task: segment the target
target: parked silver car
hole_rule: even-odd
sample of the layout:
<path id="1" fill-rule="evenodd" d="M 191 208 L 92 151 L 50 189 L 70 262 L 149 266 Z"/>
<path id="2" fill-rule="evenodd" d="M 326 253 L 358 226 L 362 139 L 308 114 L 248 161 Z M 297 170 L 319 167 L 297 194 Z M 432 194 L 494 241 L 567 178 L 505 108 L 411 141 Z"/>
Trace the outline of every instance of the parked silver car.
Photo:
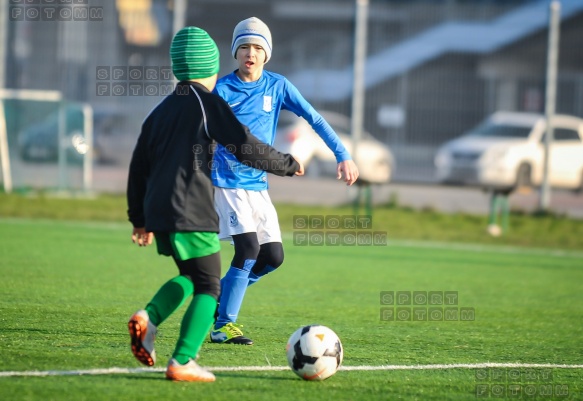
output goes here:
<path id="1" fill-rule="evenodd" d="M 27 126 L 18 134 L 17 141 L 18 151 L 23 161 L 44 162 L 53 162 L 58 160 L 59 152 L 58 136 L 60 115 L 58 110 L 53 112 L 40 121 Z M 88 144 L 85 139 L 83 131 L 84 127 L 84 118 L 82 104 L 70 103 L 65 107 L 64 116 L 66 127 L 64 146 L 67 161 L 75 163 L 81 163 L 88 149 Z M 112 134 L 123 121 L 124 117 L 116 111 L 104 110 L 93 110 L 93 152 L 95 161 L 104 163 L 109 161 L 101 142 L 102 138 Z"/>
<path id="2" fill-rule="evenodd" d="M 435 160 L 437 179 L 443 182 L 507 189 L 541 185 L 543 178 L 544 150 L 544 137 L 546 129 L 546 118 L 542 115 L 529 113 L 509 112 L 496 112 L 482 123 L 463 135 L 442 145 L 436 153 Z M 554 124 L 554 133 L 549 155 L 549 182 L 551 186 L 579 190 L 583 190 L 583 119 L 566 115 L 557 115 L 553 118 Z"/>
<path id="3" fill-rule="evenodd" d="M 274 146 L 280 151 L 291 154 L 304 164 L 307 176 L 317 177 L 322 176 L 336 176 L 337 162 L 332 152 L 304 119 L 300 118 L 289 112 L 282 112 L 278 125 L 278 131 Z M 357 157 L 352 153 L 353 145 L 351 130 L 350 119 L 342 114 L 325 111 L 319 112 L 336 132 L 344 145 L 356 161 L 360 174 L 359 181 L 375 184 L 382 184 L 391 181 L 395 168 L 395 163 L 393 155 L 388 147 L 376 139 L 368 132 L 364 133 L 357 146 Z"/>

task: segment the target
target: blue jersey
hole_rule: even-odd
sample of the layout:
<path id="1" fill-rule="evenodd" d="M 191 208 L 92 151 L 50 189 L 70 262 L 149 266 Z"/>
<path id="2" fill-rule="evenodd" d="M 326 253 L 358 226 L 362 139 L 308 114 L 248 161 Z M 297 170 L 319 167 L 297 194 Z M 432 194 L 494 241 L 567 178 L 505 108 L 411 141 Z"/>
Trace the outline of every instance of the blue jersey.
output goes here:
<path id="1" fill-rule="evenodd" d="M 334 154 L 338 162 L 352 159 L 334 131 L 318 112 L 305 100 L 294 85 L 281 75 L 263 70 L 260 80 L 252 82 L 244 82 L 234 72 L 218 80 L 214 92 L 222 97 L 230 106 L 241 123 L 249 127 L 250 131 L 261 141 L 270 145 L 274 143 L 279 115 L 282 109 L 290 111 L 306 120 L 324 141 Z M 266 172 L 243 165 L 222 145 L 217 145 L 214 156 L 212 175 L 213 186 L 227 188 L 237 188 L 260 191 L 268 188 Z"/>

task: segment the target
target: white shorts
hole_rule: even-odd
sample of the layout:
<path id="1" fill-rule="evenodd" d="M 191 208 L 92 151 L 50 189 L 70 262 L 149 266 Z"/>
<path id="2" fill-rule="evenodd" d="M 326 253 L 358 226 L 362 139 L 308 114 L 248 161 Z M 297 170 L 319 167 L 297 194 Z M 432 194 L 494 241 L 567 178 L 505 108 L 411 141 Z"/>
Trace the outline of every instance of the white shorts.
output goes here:
<path id="1" fill-rule="evenodd" d="M 267 190 L 259 191 L 253 191 L 242 189 L 220 188 L 215 186 L 215 209 L 219 217 L 219 226 L 220 228 L 219 239 L 224 240 L 231 239 L 231 236 L 256 231 L 259 245 L 271 242 L 282 242 L 281 233 L 279 225 L 277 213 L 272 203 Z"/>

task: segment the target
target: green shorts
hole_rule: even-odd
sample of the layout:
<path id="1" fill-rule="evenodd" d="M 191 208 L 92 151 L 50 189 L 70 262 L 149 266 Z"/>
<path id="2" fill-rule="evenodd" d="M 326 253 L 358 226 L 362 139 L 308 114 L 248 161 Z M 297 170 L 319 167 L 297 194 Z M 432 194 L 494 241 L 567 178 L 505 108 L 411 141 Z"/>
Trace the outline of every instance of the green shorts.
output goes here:
<path id="1" fill-rule="evenodd" d="M 207 256 L 219 252 L 220 248 L 220 244 L 217 233 L 212 232 L 154 232 L 158 253 L 167 256 L 173 256 L 180 261 Z"/>

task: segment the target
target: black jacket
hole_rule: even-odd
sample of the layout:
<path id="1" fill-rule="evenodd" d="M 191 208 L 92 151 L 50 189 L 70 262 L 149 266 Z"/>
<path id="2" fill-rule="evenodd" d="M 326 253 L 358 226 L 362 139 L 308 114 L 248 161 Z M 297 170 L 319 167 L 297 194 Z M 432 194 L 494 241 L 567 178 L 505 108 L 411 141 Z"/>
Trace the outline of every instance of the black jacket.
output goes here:
<path id="1" fill-rule="evenodd" d="M 217 95 L 211 93 L 203 86 L 197 83 L 179 82 L 173 93 L 167 96 L 145 119 L 130 162 L 127 195 L 129 221 L 136 227 L 145 227 L 149 232 L 163 231 L 168 232 L 191 231 L 219 232 L 218 217 L 214 208 L 213 188 L 210 176 L 215 141 L 228 148 L 242 163 L 282 176 L 291 176 L 299 170 L 299 165 L 290 155 L 280 153 L 270 146 L 259 141 L 237 119 L 226 102 Z"/>

